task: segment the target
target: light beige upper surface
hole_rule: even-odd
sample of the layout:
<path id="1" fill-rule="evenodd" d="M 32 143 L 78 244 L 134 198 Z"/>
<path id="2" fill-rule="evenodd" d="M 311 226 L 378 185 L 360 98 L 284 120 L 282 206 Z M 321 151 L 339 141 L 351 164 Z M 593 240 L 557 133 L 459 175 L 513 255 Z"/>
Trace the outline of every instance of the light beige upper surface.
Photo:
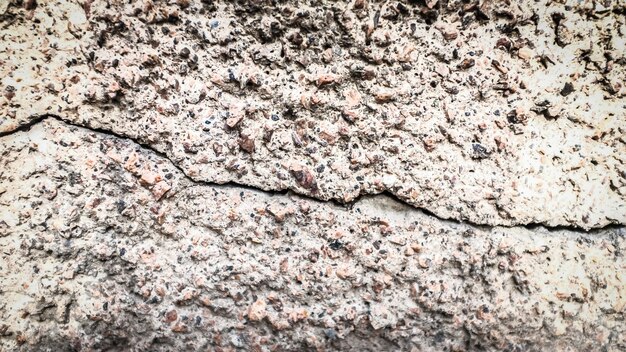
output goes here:
<path id="1" fill-rule="evenodd" d="M 80 124 L 110 130 L 150 145 L 165 153 L 193 179 L 222 183 L 231 181 L 267 190 L 291 190 L 323 200 L 351 201 L 364 194 L 388 192 L 409 204 L 428 210 L 441 217 L 493 225 L 539 224 L 597 228 L 613 223 L 626 224 L 626 185 L 625 44 L 626 20 L 618 13 L 625 8 L 617 2 L 606 8 L 596 2 L 571 1 L 546 5 L 533 2 L 485 3 L 480 5 L 428 2 L 429 6 L 385 2 L 300 2 L 252 4 L 148 1 L 39 1 L 34 8 L 3 1 L 0 33 L 0 131 L 8 132 L 46 112 Z"/>

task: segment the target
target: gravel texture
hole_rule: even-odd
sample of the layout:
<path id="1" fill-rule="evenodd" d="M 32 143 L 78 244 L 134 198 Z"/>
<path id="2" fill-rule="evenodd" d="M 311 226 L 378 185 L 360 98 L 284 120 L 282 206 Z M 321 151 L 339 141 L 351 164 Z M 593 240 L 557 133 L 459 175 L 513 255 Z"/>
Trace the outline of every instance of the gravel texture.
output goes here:
<path id="1" fill-rule="evenodd" d="M 0 351 L 345 351 L 558 351 L 626 351 L 626 97 L 626 4 L 622 1 L 329 1 L 244 1 L 0 0 Z"/>
<path id="2" fill-rule="evenodd" d="M 167 160 L 129 141 L 97 133 L 49 119 L 25 131 L 1 139 L 0 194 L 0 347 L 7 351 L 134 350 L 356 350 L 507 350 L 511 351 L 580 349 L 616 351 L 626 348 L 624 316 L 626 271 L 624 228 L 585 233 L 534 228 L 477 227 L 438 219 L 384 196 L 365 197 L 348 208 L 296 196 L 192 182 Z"/>
<path id="3" fill-rule="evenodd" d="M 221 183 L 234 182 L 266 190 L 290 190 L 323 200 L 353 201 L 361 195 L 387 192 L 412 205 L 429 210 L 439 217 L 492 225 L 544 224 L 551 226 L 574 226 L 587 229 L 626 223 L 626 110 L 624 80 L 626 76 L 626 26 L 624 2 L 570 2 L 546 5 L 532 2 L 494 3 L 428 2 L 420 4 L 398 2 L 270 1 L 96 1 L 76 2 L 31 0 L 5 9 L 0 55 L 4 96 L 0 130 L 10 131 L 40 115 L 50 112 L 84 125 L 110 130 L 150 145 L 166 154 L 193 179 Z"/>

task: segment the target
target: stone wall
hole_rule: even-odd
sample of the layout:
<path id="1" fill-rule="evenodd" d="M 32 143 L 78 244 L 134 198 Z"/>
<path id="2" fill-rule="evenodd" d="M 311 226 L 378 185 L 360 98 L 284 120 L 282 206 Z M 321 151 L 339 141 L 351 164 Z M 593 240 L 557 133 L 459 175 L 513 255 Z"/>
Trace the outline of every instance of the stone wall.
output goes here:
<path id="1" fill-rule="evenodd" d="M 186 350 L 317 351 L 625 350 L 626 263 L 624 259 L 626 212 L 626 38 L 624 3 L 565 1 L 561 3 L 420 1 L 132 1 L 0 0 L 0 251 L 0 351 L 175 351 Z"/>

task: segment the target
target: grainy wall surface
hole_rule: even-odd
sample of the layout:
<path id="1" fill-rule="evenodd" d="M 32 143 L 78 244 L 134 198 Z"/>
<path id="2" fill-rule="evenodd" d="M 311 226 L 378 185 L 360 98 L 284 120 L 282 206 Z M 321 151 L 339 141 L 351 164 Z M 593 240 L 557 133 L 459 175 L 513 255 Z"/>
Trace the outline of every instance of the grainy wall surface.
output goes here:
<path id="1" fill-rule="evenodd" d="M 232 1 L 0 0 L 0 351 L 302 351 L 405 351 L 527 350 L 618 351 L 626 349 L 626 239 L 626 4 L 621 1 L 308 1 Z"/>

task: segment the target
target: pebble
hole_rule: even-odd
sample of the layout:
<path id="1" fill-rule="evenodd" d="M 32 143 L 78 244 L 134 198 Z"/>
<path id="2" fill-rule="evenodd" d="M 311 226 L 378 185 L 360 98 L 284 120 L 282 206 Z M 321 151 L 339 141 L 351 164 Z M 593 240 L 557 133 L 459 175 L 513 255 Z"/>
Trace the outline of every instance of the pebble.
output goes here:
<path id="1" fill-rule="evenodd" d="M 188 48 L 184 48 L 179 52 L 179 56 L 184 59 L 189 58 L 190 54 L 190 50 Z"/>
<path id="2" fill-rule="evenodd" d="M 252 320 L 253 321 L 259 321 L 263 319 L 267 316 L 267 314 L 266 309 L 267 305 L 264 299 L 258 299 L 249 307 L 248 312 L 248 319 Z"/>
<path id="3" fill-rule="evenodd" d="M 528 61 L 533 57 L 534 53 L 531 48 L 525 47 L 523 47 L 518 50 L 518 57 L 526 61 Z"/>

